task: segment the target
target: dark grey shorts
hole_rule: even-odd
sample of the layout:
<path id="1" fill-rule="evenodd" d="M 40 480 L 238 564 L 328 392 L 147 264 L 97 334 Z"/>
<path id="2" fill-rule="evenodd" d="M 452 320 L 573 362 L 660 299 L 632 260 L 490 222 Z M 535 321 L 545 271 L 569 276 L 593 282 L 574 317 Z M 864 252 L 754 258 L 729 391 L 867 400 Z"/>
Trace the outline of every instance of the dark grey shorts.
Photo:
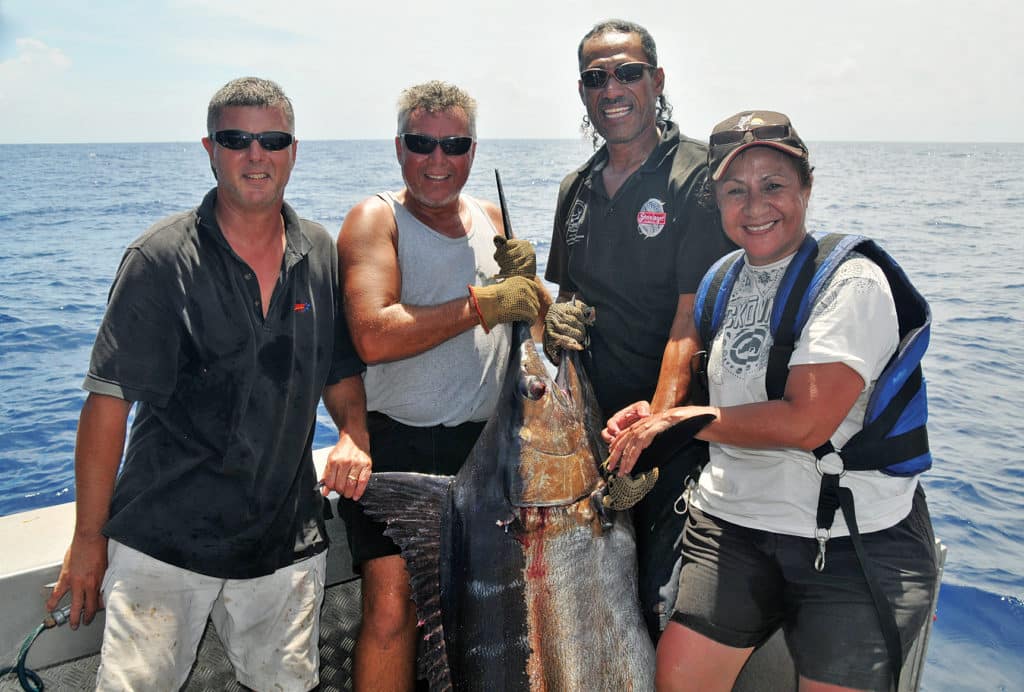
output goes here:
<path id="1" fill-rule="evenodd" d="M 440 475 L 455 475 L 463 464 L 484 426 L 485 422 L 470 422 L 451 427 L 440 426 L 422 427 L 408 426 L 377 412 L 369 412 L 367 418 L 373 471 L 407 471 Z M 358 572 L 362 563 L 368 560 L 400 553 L 399 548 L 384 533 L 385 524 L 376 522 L 367 517 L 358 503 L 341 497 L 339 501 L 339 514 L 344 521 L 354 569 Z"/>
<path id="2" fill-rule="evenodd" d="M 888 689 L 891 679 L 888 655 L 871 596 L 849 537 L 833 538 L 827 542 L 826 567 L 820 574 L 813 567 L 818 545 L 814 539 L 782 535 L 738 526 L 691 508 L 682 543 L 684 559 L 673 620 L 720 643 L 741 649 L 761 644 L 781 625 L 799 674 L 813 680 L 863 689 Z M 918 487 L 910 514 L 901 522 L 886 530 L 862 535 L 862 541 L 881 586 L 893 606 L 905 656 L 929 614 L 936 578 L 934 537 L 923 491 Z M 871 510 L 866 507 L 857 507 L 862 516 Z"/>

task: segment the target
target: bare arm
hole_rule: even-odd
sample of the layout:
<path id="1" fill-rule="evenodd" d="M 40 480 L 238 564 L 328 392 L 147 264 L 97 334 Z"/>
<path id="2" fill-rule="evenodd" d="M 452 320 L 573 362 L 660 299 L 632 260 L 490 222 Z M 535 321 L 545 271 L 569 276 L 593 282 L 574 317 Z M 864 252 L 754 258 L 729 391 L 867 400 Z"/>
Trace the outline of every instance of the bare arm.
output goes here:
<path id="1" fill-rule="evenodd" d="M 608 443 L 637 421 L 655 412 L 664 411 L 683 402 L 687 395 L 691 379 L 690 360 L 700 347 L 700 340 L 693 319 L 694 294 L 680 294 L 677 307 L 663 355 L 656 390 L 650 402 L 637 402 L 613 414 L 609 419 L 602 433 L 603 439 Z"/>
<path id="2" fill-rule="evenodd" d="M 60 575 L 46 606 L 48 610 L 54 610 L 64 593 L 71 592 L 70 626 L 76 630 L 81 618 L 88 625 L 101 605 L 99 591 L 107 565 L 107 539 L 101 532 L 107 520 L 117 472 L 123 452 L 128 413 L 132 403 L 117 398 L 91 393 L 87 398 L 80 414 L 75 453 L 76 499 L 76 524 L 71 545 L 66 553 Z"/>
<path id="3" fill-rule="evenodd" d="M 640 420 L 617 436 L 610 445 L 610 469 L 620 464 L 623 473 L 631 470 L 641 451 L 647 447 L 656 435 L 674 424 L 704 413 L 711 413 L 717 417 L 696 436 L 701 439 L 749 448 L 791 447 L 810 451 L 821 445 L 832 436 L 855 402 L 865 384 L 858 373 L 843 363 L 830 363 L 794 366 L 790 370 L 783 399 L 726 407 L 687 406 L 668 409 Z"/>
<path id="4" fill-rule="evenodd" d="M 699 349 L 700 341 L 693 319 L 694 294 L 681 294 L 678 300 L 677 307 L 664 352 L 655 393 L 651 401 L 651 411 L 658 412 L 680 404 L 687 396 L 691 377 L 690 360 Z"/>
<path id="5" fill-rule="evenodd" d="M 419 354 L 459 334 L 480 324 L 467 292 L 466 297 L 431 306 L 413 306 L 400 303 L 401 277 L 397 253 L 397 229 L 391 209 L 379 198 L 370 198 L 357 205 L 346 217 L 338 237 L 345 309 L 355 347 L 363 361 L 370 364 L 395 360 Z"/>
<path id="6" fill-rule="evenodd" d="M 325 405 L 339 431 L 339 439 L 329 453 L 322 480 L 324 484 L 324 495 L 333 490 L 349 498 L 358 500 L 365 490 L 372 468 L 366 418 L 366 403 L 365 392 L 361 374 L 342 379 L 339 383 L 325 387 L 322 396 Z"/>

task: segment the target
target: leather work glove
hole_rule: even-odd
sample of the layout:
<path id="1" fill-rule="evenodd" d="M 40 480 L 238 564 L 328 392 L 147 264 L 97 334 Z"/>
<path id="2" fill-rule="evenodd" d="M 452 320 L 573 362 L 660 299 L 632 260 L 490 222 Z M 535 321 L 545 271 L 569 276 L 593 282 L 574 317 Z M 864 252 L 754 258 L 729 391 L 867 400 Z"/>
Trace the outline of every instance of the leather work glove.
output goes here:
<path id="1" fill-rule="evenodd" d="M 537 283 L 533 279 L 520 276 L 512 276 L 501 280 L 497 283 L 486 286 L 468 286 L 472 304 L 483 327 L 488 333 L 495 325 L 517 321 L 530 322 L 536 320 L 539 310 L 539 300 Z"/>
<path id="2" fill-rule="evenodd" d="M 551 361 L 557 365 L 560 361 L 560 349 L 583 350 L 587 338 L 586 327 L 593 324 L 595 318 L 594 309 L 580 301 L 573 300 L 568 302 L 553 303 L 548 309 L 545 320 L 543 339 L 543 347 L 546 354 Z"/>
<path id="3" fill-rule="evenodd" d="M 496 250 L 493 256 L 499 267 L 498 277 L 505 278 L 513 276 L 519 276 L 532 277 L 536 275 L 536 257 L 534 247 L 529 241 L 521 239 L 507 239 L 502 236 L 494 235 Z"/>

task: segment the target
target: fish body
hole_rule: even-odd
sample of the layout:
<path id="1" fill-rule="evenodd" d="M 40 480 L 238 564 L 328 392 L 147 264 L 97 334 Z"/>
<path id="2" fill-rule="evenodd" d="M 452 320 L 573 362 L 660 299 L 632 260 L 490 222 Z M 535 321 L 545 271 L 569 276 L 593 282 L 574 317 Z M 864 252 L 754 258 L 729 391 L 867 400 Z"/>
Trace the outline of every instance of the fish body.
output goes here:
<path id="1" fill-rule="evenodd" d="M 550 376 L 525 325 L 517 324 L 500 402 L 460 472 L 454 477 L 391 473 L 373 474 L 361 502 L 370 516 L 388 522 L 387 534 L 399 545 L 408 566 L 425 640 L 419 666 L 434 690 L 653 690 L 654 650 L 641 617 L 637 596 L 635 535 L 628 513 L 606 509 L 601 502 L 606 487 L 598 466 L 607 453 L 599 435 L 601 423 L 593 392 L 575 353 L 566 353 L 555 377 Z"/>

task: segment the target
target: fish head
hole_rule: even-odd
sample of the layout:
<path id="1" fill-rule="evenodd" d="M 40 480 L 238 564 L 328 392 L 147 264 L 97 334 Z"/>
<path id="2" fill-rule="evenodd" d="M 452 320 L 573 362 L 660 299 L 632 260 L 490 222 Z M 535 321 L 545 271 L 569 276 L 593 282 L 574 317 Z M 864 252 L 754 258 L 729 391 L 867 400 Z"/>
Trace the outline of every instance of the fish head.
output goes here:
<path id="1" fill-rule="evenodd" d="M 576 352 L 565 352 L 556 374 L 552 375 L 525 325 L 517 325 L 516 352 L 511 355 L 508 387 L 514 412 L 508 419 L 511 424 L 510 441 L 514 449 L 511 459 L 508 500 L 513 507 L 539 507 L 568 505 L 593 492 L 601 481 L 597 467 L 605 452 L 599 435 L 600 417 L 593 391 Z"/>

